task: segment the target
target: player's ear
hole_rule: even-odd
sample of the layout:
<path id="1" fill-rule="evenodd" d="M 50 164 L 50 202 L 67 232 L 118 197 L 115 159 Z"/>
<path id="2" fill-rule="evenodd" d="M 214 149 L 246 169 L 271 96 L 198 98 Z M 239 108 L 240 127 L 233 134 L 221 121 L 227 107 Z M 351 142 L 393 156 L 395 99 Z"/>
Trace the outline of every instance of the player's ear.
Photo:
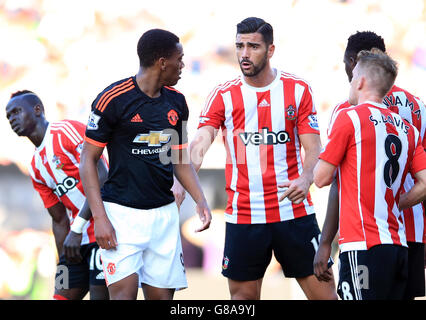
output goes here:
<path id="1" fill-rule="evenodd" d="M 166 62 L 167 62 L 166 58 L 162 57 L 160 58 L 159 58 L 157 62 L 161 70 L 161 71 L 165 71 L 166 69 Z"/>
<path id="2" fill-rule="evenodd" d="M 350 64 L 352 69 L 354 69 L 357 63 L 356 58 L 351 56 L 352 57 L 349 57 Z"/>
<path id="3" fill-rule="evenodd" d="M 34 114 L 38 117 L 44 114 L 44 107 L 42 105 L 38 104 L 37 104 L 33 107 L 34 111 Z"/>
<path id="4" fill-rule="evenodd" d="M 268 58 L 271 59 L 274 53 L 275 49 L 275 45 L 273 43 L 269 45 L 268 48 Z"/>
<path id="5" fill-rule="evenodd" d="M 361 90 L 365 87 L 366 83 L 366 79 L 365 76 L 360 76 L 359 80 L 357 84 L 357 90 Z"/>

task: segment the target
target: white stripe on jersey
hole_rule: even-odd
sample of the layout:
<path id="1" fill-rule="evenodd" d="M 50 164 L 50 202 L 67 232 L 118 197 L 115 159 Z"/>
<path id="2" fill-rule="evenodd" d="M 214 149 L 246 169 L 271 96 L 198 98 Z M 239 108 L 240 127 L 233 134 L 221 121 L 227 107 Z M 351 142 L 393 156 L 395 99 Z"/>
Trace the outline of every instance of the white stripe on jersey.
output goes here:
<path id="1" fill-rule="evenodd" d="M 50 175 L 45 166 L 47 164 L 43 164 L 43 160 L 40 155 L 39 153 L 38 153 L 34 155 L 35 160 L 34 162 L 36 167 L 45 181 L 47 186 L 52 189 L 54 190 L 56 187 L 56 183 L 53 177 Z M 46 149 L 45 146 L 41 151 Z M 46 157 L 48 157 L 47 152 L 46 150 Z"/>
<path id="2" fill-rule="evenodd" d="M 354 130 L 354 135 L 356 147 L 357 161 L 357 190 L 358 194 L 357 196 L 358 200 L 358 204 L 361 222 L 363 231 L 364 239 L 367 239 L 365 233 L 363 213 L 361 205 L 361 190 L 360 183 L 361 179 L 360 175 L 361 171 L 361 126 L 359 117 L 355 110 L 352 110 L 347 113 L 351 120 L 353 124 Z"/>
<path id="3" fill-rule="evenodd" d="M 260 154 L 259 146 L 249 143 L 246 147 L 246 153 L 247 169 L 250 193 L 250 207 L 252 212 L 256 212 L 256 214 L 252 214 L 251 222 L 256 224 L 259 223 L 266 223 L 266 218 L 264 198 L 264 194 Z M 244 108 L 245 114 L 245 132 L 259 132 L 258 112 L 257 111 L 257 95 L 255 91 L 251 90 L 246 86 L 242 86 L 241 88 L 244 106 L 256 106 L 251 108 Z"/>
<path id="4" fill-rule="evenodd" d="M 296 106 L 297 110 L 299 110 L 301 99 L 303 95 L 305 88 L 299 84 L 297 82 L 295 85 L 295 90 L 294 94 L 295 96 Z"/>
<path id="5" fill-rule="evenodd" d="M 30 175 L 32 178 L 32 179 L 41 184 L 44 184 L 44 182 L 36 178 L 35 172 L 34 171 L 32 167 L 32 165 L 28 166 L 28 168 Z"/>
<path id="6" fill-rule="evenodd" d="M 232 160 L 232 176 L 231 180 L 230 187 L 234 192 L 232 207 L 233 209 L 233 214 L 231 215 L 225 212 L 226 217 L 228 222 L 233 223 L 237 223 L 237 204 L 239 192 L 236 191 L 238 178 L 238 170 L 235 152 L 234 139 L 234 127 L 232 114 L 233 108 L 231 95 L 230 91 L 227 91 L 221 95 L 224 102 L 225 110 L 225 121 L 226 133 L 225 138 L 229 148 L 230 156 Z"/>
<path id="7" fill-rule="evenodd" d="M 68 129 L 71 130 L 72 133 L 76 136 L 78 141 L 83 141 L 83 138 L 75 128 L 75 127 L 72 126 L 71 123 L 67 122 L 63 122 Z"/>
<path id="8" fill-rule="evenodd" d="M 58 130 L 59 130 L 64 133 L 67 137 L 73 144 L 78 145 L 81 140 L 78 140 L 76 136 L 70 132 L 70 131 L 65 125 L 56 123 L 51 125 L 51 129 Z"/>
<path id="9" fill-rule="evenodd" d="M 58 141 L 61 148 L 61 149 L 76 167 L 79 168 L 79 164 L 78 162 L 72 154 L 70 153 L 63 147 L 61 139 L 61 135 L 59 133 L 58 135 Z"/>
<path id="10" fill-rule="evenodd" d="M 271 124 L 273 132 L 279 132 L 286 129 L 285 122 L 285 109 L 282 105 L 284 98 L 284 90 L 271 90 L 270 96 L 271 102 Z M 275 174 L 277 181 L 277 186 L 287 181 L 288 181 L 288 166 L 285 157 L 287 153 L 287 144 L 274 144 L 273 149 L 275 162 L 274 164 Z M 291 206 L 290 202 L 287 197 L 279 203 L 280 221 L 294 219 L 293 211 L 288 210 L 288 206 Z M 279 197 L 287 190 L 278 188 L 279 192 L 278 193 Z M 283 86 L 281 81 L 279 88 Z"/>

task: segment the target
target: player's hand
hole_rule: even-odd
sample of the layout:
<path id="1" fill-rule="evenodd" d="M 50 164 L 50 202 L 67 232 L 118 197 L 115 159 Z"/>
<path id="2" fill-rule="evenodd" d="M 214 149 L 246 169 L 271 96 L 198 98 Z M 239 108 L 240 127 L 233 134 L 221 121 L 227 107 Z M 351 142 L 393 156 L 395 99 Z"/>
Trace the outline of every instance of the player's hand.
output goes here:
<path id="1" fill-rule="evenodd" d="M 202 223 L 201 227 L 195 230 L 196 232 L 200 232 L 205 230 L 209 228 L 212 218 L 211 213 L 206 201 L 205 200 L 201 201 L 203 202 L 197 203 L 196 210 Z"/>
<path id="2" fill-rule="evenodd" d="M 96 240 L 100 248 L 108 250 L 116 248 L 118 244 L 116 238 L 116 234 L 114 229 L 110 221 L 107 217 L 101 217 L 103 218 L 98 218 L 94 220 L 94 231 Z"/>
<path id="3" fill-rule="evenodd" d="M 281 196 L 279 199 L 280 202 L 286 198 L 295 204 L 301 203 L 306 197 L 309 191 L 310 185 L 312 184 L 311 180 L 303 176 L 301 176 L 294 180 L 288 181 L 281 184 L 277 186 L 280 188 L 288 188 Z"/>
<path id="4" fill-rule="evenodd" d="M 65 258 L 68 263 L 78 263 L 82 261 L 82 257 L 80 251 L 82 238 L 82 234 L 79 234 L 72 231 L 70 231 L 66 237 L 63 246 L 63 251 Z"/>
<path id="5" fill-rule="evenodd" d="M 329 245 L 320 244 L 313 261 L 314 273 L 316 277 L 319 281 L 323 281 L 327 282 L 333 279 L 332 274 L 329 270 L 328 266 L 328 262 L 330 258 L 331 252 L 331 246 Z"/>
<path id="6" fill-rule="evenodd" d="M 178 209 L 180 209 L 180 207 L 185 198 L 186 194 L 186 192 L 182 185 L 175 179 L 172 187 L 171 190 L 172 191 L 175 198 L 175 201 L 177 205 Z"/>

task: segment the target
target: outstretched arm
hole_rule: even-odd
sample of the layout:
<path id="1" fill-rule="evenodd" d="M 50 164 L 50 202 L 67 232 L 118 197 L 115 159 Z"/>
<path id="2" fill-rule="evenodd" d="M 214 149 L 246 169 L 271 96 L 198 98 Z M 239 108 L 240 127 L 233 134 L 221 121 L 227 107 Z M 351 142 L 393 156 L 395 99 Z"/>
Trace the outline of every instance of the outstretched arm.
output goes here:
<path id="1" fill-rule="evenodd" d="M 211 126 L 204 126 L 197 130 L 196 136 L 191 143 L 190 148 L 190 161 L 195 171 L 198 172 L 202 164 L 203 159 L 205 154 L 214 140 L 217 134 L 218 130 Z M 179 208 L 185 197 L 185 190 L 175 175 L 174 183 L 172 188 L 175 198 L 175 200 Z"/>

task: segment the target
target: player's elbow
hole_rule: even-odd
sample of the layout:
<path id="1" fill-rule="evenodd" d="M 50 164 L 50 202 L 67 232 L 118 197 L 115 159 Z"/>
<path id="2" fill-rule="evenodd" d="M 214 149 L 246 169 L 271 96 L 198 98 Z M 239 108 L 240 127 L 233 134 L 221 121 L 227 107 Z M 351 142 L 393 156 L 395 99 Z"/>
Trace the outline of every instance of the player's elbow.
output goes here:
<path id="1" fill-rule="evenodd" d="M 315 185 L 319 188 L 330 185 L 331 184 L 333 180 L 333 176 L 329 176 L 327 175 L 321 174 L 321 172 L 315 172 L 314 177 L 314 181 Z"/>

